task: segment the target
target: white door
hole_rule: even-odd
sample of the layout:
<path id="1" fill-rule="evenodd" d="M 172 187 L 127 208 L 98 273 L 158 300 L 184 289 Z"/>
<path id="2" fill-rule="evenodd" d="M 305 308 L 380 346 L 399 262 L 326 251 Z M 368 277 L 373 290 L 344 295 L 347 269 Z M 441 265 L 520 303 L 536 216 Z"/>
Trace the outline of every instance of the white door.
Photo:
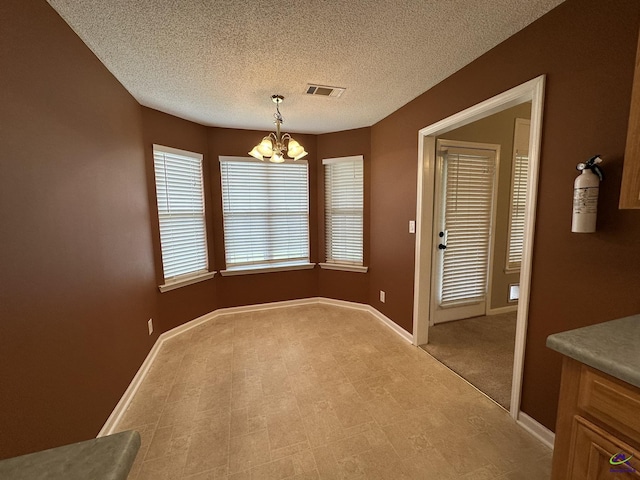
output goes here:
<path id="1" fill-rule="evenodd" d="M 435 323 L 457 320 L 485 314 L 489 281 L 496 181 L 499 146 L 455 141 L 437 140 L 437 175 L 434 219 L 438 227 L 435 231 L 436 236 L 433 243 L 435 247 L 433 262 L 434 268 L 433 282 L 432 317 Z"/>

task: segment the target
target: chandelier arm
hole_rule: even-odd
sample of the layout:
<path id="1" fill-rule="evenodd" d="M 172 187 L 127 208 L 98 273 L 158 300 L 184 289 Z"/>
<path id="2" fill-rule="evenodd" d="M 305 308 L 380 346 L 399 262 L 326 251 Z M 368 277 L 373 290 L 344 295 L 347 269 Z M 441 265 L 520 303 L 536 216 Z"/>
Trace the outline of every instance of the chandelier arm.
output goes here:
<path id="1" fill-rule="evenodd" d="M 277 118 L 275 123 L 276 125 L 276 133 L 275 135 L 278 142 L 282 141 L 281 140 L 281 121 L 278 119 Z"/>

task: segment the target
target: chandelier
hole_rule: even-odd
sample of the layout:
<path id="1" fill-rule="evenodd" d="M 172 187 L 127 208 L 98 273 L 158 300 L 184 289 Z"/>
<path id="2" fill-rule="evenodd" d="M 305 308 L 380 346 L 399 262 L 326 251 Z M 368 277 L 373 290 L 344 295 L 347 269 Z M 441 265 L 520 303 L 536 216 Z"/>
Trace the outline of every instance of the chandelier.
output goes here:
<path id="1" fill-rule="evenodd" d="M 261 142 L 252 149 L 249 153 L 252 157 L 262 161 L 267 160 L 274 163 L 283 163 L 285 160 L 285 154 L 294 160 L 298 160 L 308 154 L 300 144 L 287 133 L 281 134 L 281 125 L 283 122 L 283 118 L 279 110 L 279 104 L 284 100 L 284 96 L 275 94 L 270 97 L 276 105 L 276 112 L 274 115 L 276 127 L 276 133 L 271 133 L 263 138 Z"/>

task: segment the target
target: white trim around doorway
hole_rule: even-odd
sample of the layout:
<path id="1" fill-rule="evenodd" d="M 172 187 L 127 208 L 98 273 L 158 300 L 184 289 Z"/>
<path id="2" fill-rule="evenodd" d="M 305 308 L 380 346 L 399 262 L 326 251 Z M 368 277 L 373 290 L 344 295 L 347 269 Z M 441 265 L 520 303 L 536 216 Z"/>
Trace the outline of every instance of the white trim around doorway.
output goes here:
<path id="1" fill-rule="evenodd" d="M 520 407 L 530 288 L 534 231 L 537 200 L 537 190 L 542 124 L 545 76 L 542 75 L 469 108 L 424 128 L 418 132 L 418 173 L 417 190 L 415 267 L 413 325 L 413 344 L 418 345 L 427 343 L 430 314 L 433 223 L 434 219 L 433 206 L 436 167 L 435 148 L 436 137 L 447 132 L 525 102 L 531 101 L 530 160 L 530 175 L 528 181 L 528 194 L 525 217 L 525 233 L 520 281 L 520 298 L 518 304 L 513 376 L 510 415 L 517 420 L 520 415 Z"/>

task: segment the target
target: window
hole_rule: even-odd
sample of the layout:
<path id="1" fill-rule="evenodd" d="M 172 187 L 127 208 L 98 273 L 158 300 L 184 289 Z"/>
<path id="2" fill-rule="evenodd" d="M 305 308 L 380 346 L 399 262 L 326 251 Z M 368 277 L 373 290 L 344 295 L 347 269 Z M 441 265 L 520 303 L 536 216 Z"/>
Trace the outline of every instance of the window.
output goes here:
<path id="1" fill-rule="evenodd" d="M 333 158 L 323 160 L 325 181 L 325 241 L 326 263 L 320 265 L 324 268 L 341 267 L 348 270 L 366 271 L 366 268 L 362 269 L 363 261 L 363 156 L 352 156 L 351 157 Z"/>
<path id="2" fill-rule="evenodd" d="M 154 166 L 164 282 L 159 290 L 164 291 L 211 277 L 214 273 L 208 271 L 207 245 L 203 185 L 202 155 L 157 145 L 153 145 Z"/>
<path id="3" fill-rule="evenodd" d="M 228 270 L 220 273 L 224 275 L 253 272 L 268 269 L 313 268 L 309 262 L 309 208 L 308 165 L 306 161 L 288 162 L 277 164 L 241 157 L 220 157 L 226 265 Z"/>
<path id="4" fill-rule="evenodd" d="M 506 268 L 506 273 L 515 273 L 519 271 L 522 257 L 524 234 L 529 163 L 528 155 L 530 120 L 517 118 L 515 123 L 514 138 L 513 162 L 510 215 Z"/>

